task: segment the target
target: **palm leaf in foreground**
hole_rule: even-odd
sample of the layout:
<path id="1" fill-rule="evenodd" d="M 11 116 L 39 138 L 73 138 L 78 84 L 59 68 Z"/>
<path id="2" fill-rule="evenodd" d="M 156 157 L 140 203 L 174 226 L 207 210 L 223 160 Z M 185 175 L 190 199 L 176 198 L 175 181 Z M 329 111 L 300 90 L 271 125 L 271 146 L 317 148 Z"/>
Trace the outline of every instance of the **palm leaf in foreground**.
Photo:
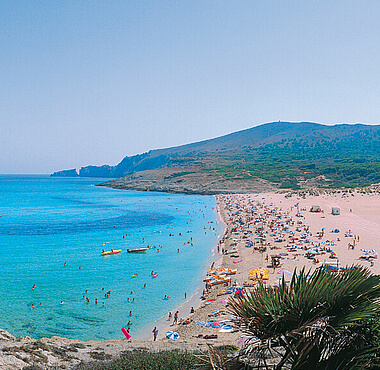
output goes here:
<path id="1" fill-rule="evenodd" d="M 367 339 L 360 331 L 364 321 L 373 317 L 379 308 L 380 286 L 380 277 L 371 274 L 369 270 L 360 266 L 353 266 L 337 273 L 326 269 L 315 270 L 309 278 L 309 273 L 302 269 L 298 276 L 295 270 L 289 286 L 285 282 L 285 278 L 281 279 L 279 286 L 268 288 L 261 284 L 244 296 L 231 300 L 231 311 L 241 319 L 243 333 L 254 340 L 243 351 L 251 363 L 264 368 L 282 368 L 301 369 L 310 367 L 311 362 L 317 368 L 329 368 L 328 364 L 334 362 L 338 367 L 351 366 L 354 362 L 356 350 L 367 345 Z M 339 361 L 342 356 L 346 359 Z"/>

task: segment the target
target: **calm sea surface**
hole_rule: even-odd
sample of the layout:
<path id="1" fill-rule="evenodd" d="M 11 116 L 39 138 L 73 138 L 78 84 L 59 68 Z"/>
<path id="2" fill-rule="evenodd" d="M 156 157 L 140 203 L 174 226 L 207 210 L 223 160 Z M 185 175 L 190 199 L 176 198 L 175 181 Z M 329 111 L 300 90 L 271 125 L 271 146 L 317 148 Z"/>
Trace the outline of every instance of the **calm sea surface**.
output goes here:
<path id="1" fill-rule="evenodd" d="M 0 327 L 17 336 L 48 337 L 55 335 L 84 340 L 95 339 L 124 339 L 121 328 L 131 321 L 131 334 L 134 335 L 184 302 L 184 291 L 188 297 L 202 284 L 200 276 L 210 261 L 212 248 L 222 230 L 215 212 L 215 201 L 213 197 L 125 191 L 93 186 L 106 179 L 66 178 L 50 178 L 46 176 L 10 176 L 0 175 L 0 182 L 0 302 Z M 148 247 L 155 246 L 142 254 L 127 253 L 126 248 Z M 101 256 L 102 249 L 112 249 L 123 249 L 119 255 Z M 151 271 L 158 272 L 157 278 L 152 278 Z M 164 299 L 164 295 L 169 295 L 170 299 Z M 104 294 L 111 292 L 107 299 Z"/>

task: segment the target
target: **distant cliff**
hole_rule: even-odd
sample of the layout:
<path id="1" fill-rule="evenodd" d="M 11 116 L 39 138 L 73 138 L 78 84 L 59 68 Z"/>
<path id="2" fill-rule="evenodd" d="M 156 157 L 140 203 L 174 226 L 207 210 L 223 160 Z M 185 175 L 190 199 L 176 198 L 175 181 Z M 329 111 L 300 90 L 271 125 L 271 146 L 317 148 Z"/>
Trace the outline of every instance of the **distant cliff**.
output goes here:
<path id="1" fill-rule="evenodd" d="M 67 170 L 63 170 L 55 172 L 49 176 L 53 177 L 78 177 L 78 173 L 77 173 L 76 169 L 71 169 Z"/>
<path id="2" fill-rule="evenodd" d="M 114 177 L 111 174 L 116 166 L 102 165 L 104 166 L 91 166 L 81 167 L 79 172 L 79 176 L 82 177 L 107 177 L 105 178 Z"/>

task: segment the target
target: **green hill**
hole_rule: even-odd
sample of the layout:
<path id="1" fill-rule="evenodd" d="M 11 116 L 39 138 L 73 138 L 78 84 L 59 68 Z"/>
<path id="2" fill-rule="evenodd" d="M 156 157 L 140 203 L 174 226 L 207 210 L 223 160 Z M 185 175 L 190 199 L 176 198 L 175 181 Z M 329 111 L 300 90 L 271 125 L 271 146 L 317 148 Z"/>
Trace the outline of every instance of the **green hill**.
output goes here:
<path id="1" fill-rule="evenodd" d="M 284 122 L 272 122 L 212 139 L 186 145 L 164 149 L 154 150 L 134 156 L 126 157 L 116 166 L 87 166 L 80 169 L 79 176 L 121 177 L 134 172 L 167 168 L 184 168 L 183 172 L 195 171 L 231 181 L 257 178 L 267 180 L 277 187 L 284 188 L 293 188 L 313 186 L 336 187 L 344 186 L 349 187 L 369 185 L 380 181 L 380 125 L 348 124 L 327 125 L 305 122 L 296 123 Z"/>

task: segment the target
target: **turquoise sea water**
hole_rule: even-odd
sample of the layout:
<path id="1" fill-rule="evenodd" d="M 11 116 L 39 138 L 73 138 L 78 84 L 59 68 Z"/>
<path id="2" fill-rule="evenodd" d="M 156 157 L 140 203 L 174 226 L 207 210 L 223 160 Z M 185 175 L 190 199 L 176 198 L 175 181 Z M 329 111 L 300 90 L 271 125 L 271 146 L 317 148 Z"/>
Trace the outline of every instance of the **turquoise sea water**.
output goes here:
<path id="1" fill-rule="evenodd" d="M 210 261 L 212 247 L 216 244 L 221 228 L 215 213 L 215 201 L 213 197 L 124 191 L 92 186 L 105 179 L 67 178 L 50 178 L 46 176 L 9 176 L 1 175 L 0 180 L 0 289 L 0 327 L 17 336 L 48 337 L 55 335 L 84 340 L 95 339 L 124 339 L 120 329 L 132 320 L 131 334 L 134 335 L 184 302 L 184 292 L 189 297 L 202 283 L 200 277 Z M 127 248 L 144 247 L 156 246 L 142 254 L 126 253 Z M 123 249 L 119 255 L 101 256 L 102 249 L 112 249 Z M 152 279 L 151 270 L 158 273 L 158 277 Z M 107 291 L 111 291 L 109 298 L 104 297 Z M 91 299 L 88 304 L 83 296 Z M 162 299 L 169 294 L 170 300 Z M 192 239 L 193 245 L 187 242 Z"/>

